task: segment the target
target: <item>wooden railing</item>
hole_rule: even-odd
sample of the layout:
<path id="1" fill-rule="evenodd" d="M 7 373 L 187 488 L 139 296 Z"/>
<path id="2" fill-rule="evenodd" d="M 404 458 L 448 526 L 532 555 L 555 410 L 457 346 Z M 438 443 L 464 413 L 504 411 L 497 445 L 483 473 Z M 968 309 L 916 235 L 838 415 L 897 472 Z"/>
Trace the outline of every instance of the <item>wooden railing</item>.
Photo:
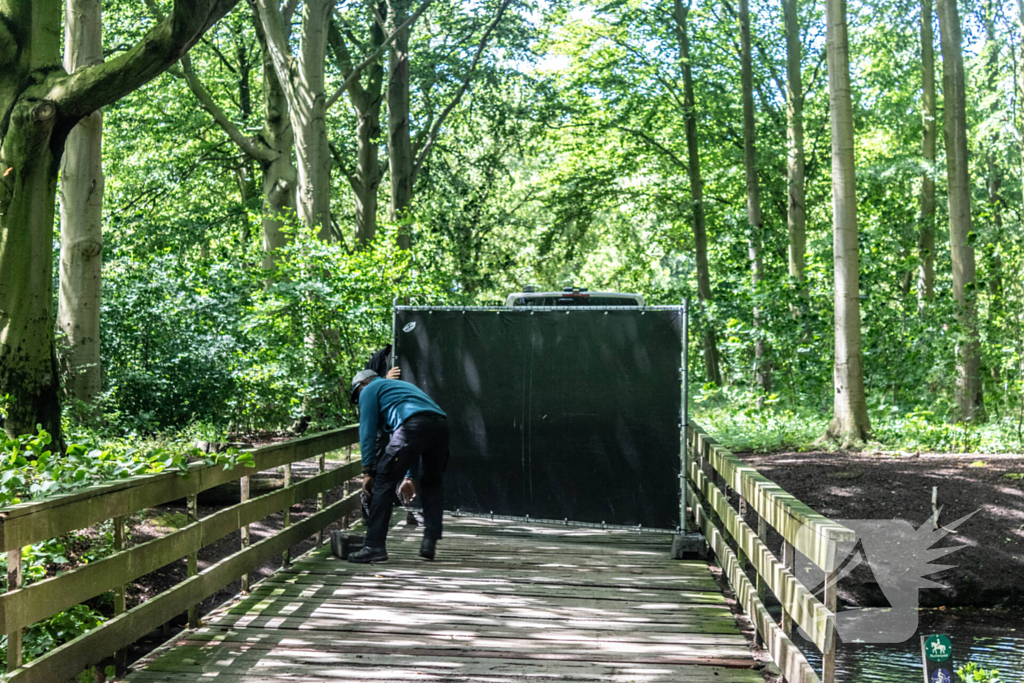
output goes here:
<path id="1" fill-rule="evenodd" d="M 789 683 L 833 683 L 835 674 L 836 544 L 855 540 L 855 532 L 822 516 L 747 465 L 715 441 L 693 422 L 689 420 L 686 437 L 686 468 L 687 496 L 695 523 L 713 550 L 741 606 L 756 627 L 758 635 Z M 794 549 L 819 568 L 824 581 L 823 599 L 816 598 L 794 574 Z M 802 628 L 822 656 L 822 677 L 818 676 L 791 638 L 793 623 Z M 782 558 L 776 557 L 767 546 L 767 525 L 772 526 L 782 538 Z M 782 606 L 781 624 L 777 624 L 764 605 L 769 589 Z M 757 517 L 756 532 L 745 521 L 748 506 Z M 735 508 L 731 503 L 731 492 L 738 494 L 739 504 Z M 747 574 L 748 565 L 754 569 L 754 585 Z"/>
<path id="2" fill-rule="evenodd" d="M 311 537 L 322 543 L 322 530 L 358 507 L 358 492 L 325 507 L 322 495 L 360 474 L 359 461 L 327 470 L 324 456 L 358 441 L 358 426 L 351 426 L 316 435 L 252 450 L 254 466 L 226 469 L 221 465 L 191 464 L 187 476 L 177 472 L 134 477 L 0 510 L 0 548 L 8 555 L 8 590 L 0 596 L 0 625 L 7 636 L 7 683 L 55 683 L 68 680 L 81 671 L 112 656 L 122 669 L 126 646 L 187 611 L 190 626 L 197 626 L 196 604 L 242 577 L 243 590 L 248 586 L 248 573 L 278 555 L 287 563 L 289 548 Z M 115 554 L 27 586 L 22 581 L 22 547 L 109 520 L 113 521 Z M 22 635 L 25 628 L 90 599 L 114 591 L 115 617 L 28 663 L 22 663 Z M 181 529 L 133 547 L 124 548 L 126 518 L 135 512 L 185 498 L 190 523 Z M 125 586 L 135 579 L 187 557 L 187 579 L 132 608 L 125 610 Z M 241 502 L 199 519 L 197 513 L 197 494 L 208 489 L 240 479 Z M 242 530 L 241 550 L 198 572 L 197 551 L 237 530 Z M 249 476 L 257 472 L 284 466 L 284 488 L 249 499 Z M 284 528 L 250 545 L 247 526 L 284 510 Z M 318 473 L 293 484 L 290 478 L 292 463 L 318 457 Z M 318 510 L 296 524 L 290 524 L 290 507 L 315 496 Z"/>

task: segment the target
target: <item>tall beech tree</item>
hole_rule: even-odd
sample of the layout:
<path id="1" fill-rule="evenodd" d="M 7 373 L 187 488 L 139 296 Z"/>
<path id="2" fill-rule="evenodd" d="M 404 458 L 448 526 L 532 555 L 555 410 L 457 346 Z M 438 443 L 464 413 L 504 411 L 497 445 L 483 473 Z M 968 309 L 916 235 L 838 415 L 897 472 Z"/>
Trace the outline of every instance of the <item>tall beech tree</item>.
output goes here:
<path id="1" fill-rule="evenodd" d="M 55 348 L 52 289 L 53 228 L 58 174 L 68 134 L 82 119 L 149 82 L 179 59 L 238 0 L 175 0 L 171 13 L 134 46 L 99 64 L 84 65 L 70 75 L 61 63 L 62 0 L 0 0 L 0 111 L 8 112 L 0 121 L 0 351 L 0 394 L 9 394 L 8 415 L 3 427 L 9 436 L 32 432 L 38 423 L 60 440 L 60 403 Z"/>
<path id="2" fill-rule="evenodd" d="M 853 112 L 849 71 L 849 49 L 846 4 L 845 0 L 826 0 L 829 105 L 832 139 L 832 163 L 835 357 L 834 372 L 833 417 L 826 434 L 836 439 L 845 447 L 861 444 L 869 437 L 870 429 L 864 385 L 859 292 L 859 266 Z"/>
<path id="3" fill-rule="evenodd" d="M 748 250 L 751 269 L 751 279 L 755 293 L 764 279 L 764 266 L 762 246 L 764 224 L 762 212 L 756 155 L 756 123 L 753 93 L 754 92 L 749 5 L 749 0 L 739 0 L 739 20 L 741 32 L 741 91 L 743 115 L 743 141 L 746 190 L 746 211 L 749 234 L 748 241 Z M 755 365 L 755 382 L 763 393 L 771 392 L 771 375 L 770 362 L 767 356 L 767 343 L 760 328 L 762 323 L 760 311 L 755 303 L 754 318 L 757 335 L 754 345 Z"/>
<path id="4" fill-rule="evenodd" d="M 327 112 L 366 68 L 375 62 L 389 45 L 400 37 L 429 5 L 431 0 L 425 0 L 415 14 L 404 15 L 402 21 L 380 45 L 375 45 L 361 62 L 347 69 L 342 82 L 328 98 L 326 91 L 326 64 L 334 6 L 331 0 L 308 0 L 302 3 L 301 24 L 297 55 L 293 55 L 291 49 L 289 13 L 295 10 L 296 2 L 279 4 L 279 0 L 253 0 L 259 12 L 268 53 L 287 105 L 295 142 L 297 165 L 297 204 L 300 221 L 307 227 L 315 229 L 321 241 L 330 241 L 333 237 L 330 208 L 330 183 L 333 157 L 327 134 Z M 384 23 L 378 12 L 376 21 Z"/>
<path id="5" fill-rule="evenodd" d="M 306 227 L 315 230 L 321 240 L 330 241 L 332 236 L 330 214 L 330 175 L 332 162 L 328 141 L 326 121 L 327 101 L 325 90 L 325 67 L 328 43 L 328 29 L 334 6 L 333 0 L 305 0 L 301 7 L 300 31 L 297 54 L 293 56 L 290 45 L 290 15 L 295 3 L 288 3 L 282 7 L 278 0 L 256 0 L 266 39 L 268 52 L 286 101 L 294 135 L 297 161 L 297 203 L 299 218 Z"/>
<path id="6" fill-rule="evenodd" d="M 938 0 L 937 5 L 941 37 L 941 49 L 943 60 L 944 130 L 947 161 L 948 205 L 953 291 L 956 307 L 956 317 L 963 336 L 957 341 L 957 384 L 956 397 L 961 420 L 978 421 L 985 419 L 981 377 L 981 359 L 976 304 L 976 275 L 974 247 L 971 241 L 972 224 L 967 136 L 966 96 L 960 20 L 956 0 Z"/>
<path id="7" fill-rule="evenodd" d="M 271 58 L 264 29 L 254 0 L 248 0 L 255 30 L 261 49 L 263 102 L 261 111 L 262 129 L 254 136 L 246 135 L 228 113 L 219 106 L 196 72 L 188 55 L 182 58 L 180 73 L 201 106 L 213 119 L 246 158 L 258 164 L 262 173 L 262 204 L 261 219 L 264 268 L 271 269 L 274 264 L 274 251 L 287 244 L 287 236 L 283 229 L 286 223 L 296 212 L 296 194 L 298 175 L 294 160 L 294 135 L 286 97 Z M 244 120 L 248 114 L 246 110 L 248 83 L 240 73 L 238 101 L 242 108 L 241 114 Z M 281 9 L 286 40 L 290 38 L 293 4 Z M 238 64 L 238 71 L 244 71 L 243 64 Z"/>
<path id="8" fill-rule="evenodd" d="M 803 106 L 804 98 L 802 75 L 802 51 L 797 0 L 782 0 L 782 4 L 786 43 L 787 86 L 786 91 L 787 135 L 787 185 L 788 189 L 787 218 L 789 241 L 788 257 L 789 275 L 797 281 L 803 290 L 806 243 L 805 168 Z"/>
<path id="9" fill-rule="evenodd" d="M 102 165 L 103 110 L 97 109 L 80 121 L 68 135 L 62 160 L 60 183 L 60 263 L 59 268 L 58 327 L 64 335 L 62 354 L 68 370 L 64 387 L 67 395 L 92 405 L 101 390 L 100 323 L 102 252 L 103 248 L 102 219 L 104 180 Z M 67 0 L 65 11 L 64 69 L 68 73 L 103 63 L 101 0 Z"/>
<path id="10" fill-rule="evenodd" d="M 674 14 L 679 44 L 679 57 L 683 73 L 684 93 L 684 122 L 688 161 L 686 169 L 689 177 L 693 216 L 693 226 L 697 274 L 698 298 L 704 305 L 712 301 L 712 293 L 707 252 L 707 233 L 703 183 L 697 134 L 694 90 L 691 65 L 687 19 L 690 7 L 689 2 L 674 0 Z M 707 381 L 717 385 L 722 384 L 718 350 L 714 328 L 708 325 L 703 334 L 703 343 Z"/>
<path id="11" fill-rule="evenodd" d="M 1001 194 L 1003 183 L 1003 173 L 999 157 L 1000 134 L 998 125 L 993 125 L 994 129 L 983 143 L 985 150 L 986 180 L 991 227 L 989 237 L 986 241 L 987 282 L 991 298 L 990 315 L 996 315 L 1001 308 L 1003 259 L 1000 250 L 1003 228 L 1003 200 Z M 990 124 L 996 124 L 1003 108 L 999 98 L 999 65 L 1000 47 L 996 25 L 996 9 L 992 2 L 987 2 L 984 11 L 986 40 L 983 52 L 985 65 L 985 81 L 990 99 L 988 114 Z"/>
<path id="12" fill-rule="evenodd" d="M 411 129 L 410 66 L 410 16 L 411 0 L 387 0 L 389 12 L 388 24 L 394 37 L 390 50 L 387 92 L 388 134 L 388 155 L 391 189 L 390 219 L 399 223 L 398 245 L 407 250 L 412 244 L 411 227 L 407 221 L 407 210 L 412 202 L 416 179 L 430 155 L 447 118 L 457 106 L 468 89 L 490 39 L 513 0 L 501 0 L 493 19 L 483 32 L 464 78 L 446 106 L 423 127 L 414 140 Z"/>
<path id="13" fill-rule="evenodd" d="M 378 194 L 383 172 L 380 161 L 381 129 L 381 113 L 383 98 L 384 66 L 379 56 L 364 70 L 364 74 L 352 77 L 356 65 L 352 53 L 358 46 L 354 36 L 345 34 L 336 18 L 331 24 L 329 42 L 339 69 L 348 85 L 347 90 L 349 101 L 356 116 L 355 147 L 355 165 L 349 169 L 336 155 L 335 160 L 342 169 L 353 191 L 355 199 L 355 236 L 358 244 L 364 246 L 373 240 L 377 229 Z M 369 44 L 372 54 L 377 53 L 384 44 L 384 23 L 380 19 L 387 15 L 388 9 L 386 2 L 378 2 L 376 16 L 370 19 Z"/>
<path id="14" fill-rule="evenodd" d="M 922 155 L 925 169 L 922 175 L 919 202 L 920 209 L 918 295 L 920 308 L 933 299 L 934 293 L 935 211 L 935 186 L 934 171 L 937 137 L 937 124 L 932 0 L 922 0 L 921 18 L 922 110 L 923 133 L 922 138 Z"/>

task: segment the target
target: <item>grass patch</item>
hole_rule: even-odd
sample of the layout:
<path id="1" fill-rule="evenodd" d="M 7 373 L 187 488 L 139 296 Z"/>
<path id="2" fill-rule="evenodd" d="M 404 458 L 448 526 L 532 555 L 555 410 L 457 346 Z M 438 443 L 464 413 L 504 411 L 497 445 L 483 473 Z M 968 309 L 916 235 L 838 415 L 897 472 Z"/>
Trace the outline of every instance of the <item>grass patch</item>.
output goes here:
<path id="1" fill-rule="evenodd" d="M 172 529 L 176 530 L 187 526 L 190 522 L 187 514 L 181 513 L 156 513 L 149 517 L 149 522 L 154 526 L 167 529 Z"/>
<path id="2" fill-rule="evenodd" d="M 716 439 L 732 451 L 768 452 L 786 450 L 803 451 L 829 449 L 829 444 L 817 443 L 827 429 L 832 411 L 789 403 L 774 395 L 765 398 L 761 407 L 757 406 L 755 395 L 749 391 L 729 387 L 722 389 L 704 387 L 692 390 L 691 416 Z M 1009 417 L 994 418 L 983 424 L 973 425 L 949 422 L 935 411 L 917 409 L 903 410 L 891 405 L 872 405 L 869 409 L 873 440 L 868 445 L 869 450 L 951 453 L 1023 453 L 1024 447 L 1017 421 Z"/>

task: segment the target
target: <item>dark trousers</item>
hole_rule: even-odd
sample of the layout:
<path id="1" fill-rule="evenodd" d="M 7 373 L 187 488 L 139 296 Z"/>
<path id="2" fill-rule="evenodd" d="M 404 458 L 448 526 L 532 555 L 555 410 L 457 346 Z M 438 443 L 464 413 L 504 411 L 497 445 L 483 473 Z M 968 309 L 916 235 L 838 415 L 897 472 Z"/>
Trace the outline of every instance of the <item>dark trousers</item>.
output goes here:
<path id="1" fill-rule="evenodd" d="M 422 467 L 419 488 L 424 514 L 424 537 L 436 540 L 442 537 L 442 520 L 444 504 L 443 475 L 449 456 L 449 431 L 444 417 L 430 413 L 421 413 L 407 418 L 392 434 L 383 455 L 378 461 L 365 541 L 365 545 L 376 548 L 385 546 L 387 532 L 390 526 L 393 502 L 396 498 L 396 489 L 412 465 L 422 456 Z"/>

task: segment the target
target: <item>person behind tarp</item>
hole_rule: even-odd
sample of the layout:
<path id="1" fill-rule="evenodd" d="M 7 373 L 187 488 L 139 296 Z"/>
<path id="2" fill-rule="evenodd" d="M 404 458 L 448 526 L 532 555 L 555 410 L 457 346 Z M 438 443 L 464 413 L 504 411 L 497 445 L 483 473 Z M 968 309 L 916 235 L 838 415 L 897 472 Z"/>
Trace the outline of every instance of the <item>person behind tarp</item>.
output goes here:
<path id="1" fill-rule="evenodd" d="M 374 353 L 373 353 L 365 365 L 365 369 L 372 370 L 379 376 L 388 379 L 399 379 L 401 374 L 400 368 L 396 366 L 392 368 L 392 345 L 388 344 Z"/>
<path id="2" fill-rule="evenodd" d="M 419 554 L 426 559 L 434 559 L 437 542 L 442 537 L 442 519 L 444 500 L 442 477 L 449 457 L 449 432 L 444 411 L 419 388 L 407 382 L 381 378 L 372 370 L 362 370 L 352 380 L 350 395 L 351 401 L 359 406 L 361 455 L 363 468 L 363 490 L 372 495 L 364 548 L 348 557 L 349 562 L 364 563 L 387 561 L 386 536 L 390 524 L 392 503 L 396 488 L 417 458 L 422 457 L 420 492 L 424 514 L 424 535 Z M 390 437 L 380 457 L 375 446 L 377 430 L 380 425 Z"/>

